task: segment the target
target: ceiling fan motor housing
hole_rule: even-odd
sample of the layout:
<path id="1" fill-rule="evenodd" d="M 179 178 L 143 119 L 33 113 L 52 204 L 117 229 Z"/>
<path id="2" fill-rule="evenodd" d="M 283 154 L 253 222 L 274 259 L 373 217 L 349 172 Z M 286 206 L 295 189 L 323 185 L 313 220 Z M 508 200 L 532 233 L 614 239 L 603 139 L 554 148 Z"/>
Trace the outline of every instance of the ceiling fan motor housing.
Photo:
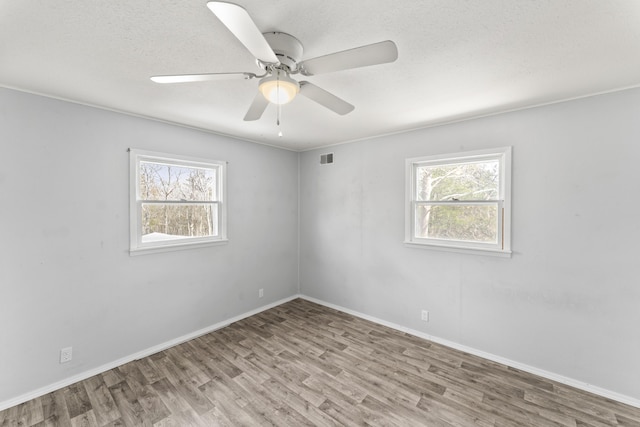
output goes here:
<path id="1" fill-rule="evenodd" d="M 268 32 L 262 34 L 276 55 L 281 64 L 287 67 L 289 70 L 294 71 L 297 69 L 297 64 L 301 61 L 303 53 L 303 45 L 298 39 L 288 34 L 280 32 Z M 264 69 L 268 67 L 260 61 L 258 61 L 259 66 Z"/>

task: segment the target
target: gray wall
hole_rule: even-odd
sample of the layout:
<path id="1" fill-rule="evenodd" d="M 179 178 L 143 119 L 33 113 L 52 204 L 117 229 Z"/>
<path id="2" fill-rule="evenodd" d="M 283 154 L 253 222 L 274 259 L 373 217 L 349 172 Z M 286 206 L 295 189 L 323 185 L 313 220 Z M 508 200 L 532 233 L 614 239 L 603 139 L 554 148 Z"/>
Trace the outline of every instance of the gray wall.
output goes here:
<path id="1" fill-rule="evenodd" d="M 297 293 L 298 154 L 138 118 L 0 88 L 0 402 L 122 358 Z M 229 243 L 221 246 L 131 257 L 128 252 L 129 220 L 129 147 L 228 161 Z M 58 362 L 60 348 L 73 345 L 73 361 L 62 366 Z M 258 288 L 265 288 L 265 298 L 258 300 Z"/>
<path id="2" fill-rule="evenodd" d="M 638 195 L 640 147 L 640 90 L 632 90 L 610 94 L 302 153 L 300 160 L 301 245 L 300 256 L 300 286 L 303 294 L 495 355 L 640 399 L 640 383 L 638 379 L 640 307 L 640 267 L 638 245 L 640 241 L 640 199 Z M 513 146 L 513 256 L 509 259 L 404 247 L 404 158 L 505 146 Z M 335 152 L 333 165 L 319 165 L 320 153 Z M 420 309 L 430 310 L 430 323 L 420 321 Z"/>

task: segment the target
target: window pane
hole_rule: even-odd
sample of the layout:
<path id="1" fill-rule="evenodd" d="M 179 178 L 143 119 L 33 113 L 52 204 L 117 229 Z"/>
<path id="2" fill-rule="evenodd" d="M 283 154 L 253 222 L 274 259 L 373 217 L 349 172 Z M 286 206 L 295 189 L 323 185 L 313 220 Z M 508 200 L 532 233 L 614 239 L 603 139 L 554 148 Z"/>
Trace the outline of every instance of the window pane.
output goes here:
<path id="1" fill-rule="evenodd" d="M 141 161 L 140 166 L 139 196 L 141 200 L 202 201 L 213 201 L 218 200 L 216 180 L 216 168 L 200 168 Z"/>
<path id="2" fill-rule="evenodd" d="M 415 237 L 489 243 L 497 243 L 498 235 L 498 204 L 489 205 L 417 205 L 415 219 Z"/>
<path id="3" fill-rule="evenodd" d="M 480 162 L 440 165 L 422 166 L 416 167 L 416 200 L 421 201 L 472 200 L 497 200 L 499 196 L 499 160 L 490 160 Z"/>
<path id="4" fill-rule="evenodd" d="M 182 205 L 142 204 L 142 243 L 194 237 L 218 236 L 218 204 L 202 205 L 198 204 Z"/>

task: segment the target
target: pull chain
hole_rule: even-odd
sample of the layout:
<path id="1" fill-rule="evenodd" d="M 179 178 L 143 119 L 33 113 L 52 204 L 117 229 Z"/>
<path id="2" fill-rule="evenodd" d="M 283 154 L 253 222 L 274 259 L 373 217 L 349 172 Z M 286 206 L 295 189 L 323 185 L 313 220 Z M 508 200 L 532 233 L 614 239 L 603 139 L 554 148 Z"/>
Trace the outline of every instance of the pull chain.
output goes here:
<path id="1" fill-rule="evenodd" d="M 277 106 L 277 120 L 278 136 L 281 137 L 283 136 L 280 125 L 281 110 L 281 106 L 279 103 Z"/>
<path id="2" fill-rule="evenodd" d="M 279 76 L 279 72 L 277 75 L 278 77 L 276 84 L 277 82 L 277 95 L 276 93 L 277 101 L 277 120 L 278 136 L 281 137 L 283 136 L 280 125 L 281 110 L 280 95 Z"/>

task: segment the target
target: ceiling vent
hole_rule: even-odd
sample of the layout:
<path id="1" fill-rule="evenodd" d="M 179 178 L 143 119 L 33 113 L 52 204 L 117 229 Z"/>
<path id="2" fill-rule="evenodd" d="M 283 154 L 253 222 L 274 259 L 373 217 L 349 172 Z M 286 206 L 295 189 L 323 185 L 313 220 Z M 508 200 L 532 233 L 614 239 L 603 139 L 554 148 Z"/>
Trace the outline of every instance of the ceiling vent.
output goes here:
<path id="1" fill-rule="evenodd" d="M 320 164 L 328 164 L 333 163 L 333 153 L 329 153 L 327 154 L 322 154 L 320 157 Z"/>

